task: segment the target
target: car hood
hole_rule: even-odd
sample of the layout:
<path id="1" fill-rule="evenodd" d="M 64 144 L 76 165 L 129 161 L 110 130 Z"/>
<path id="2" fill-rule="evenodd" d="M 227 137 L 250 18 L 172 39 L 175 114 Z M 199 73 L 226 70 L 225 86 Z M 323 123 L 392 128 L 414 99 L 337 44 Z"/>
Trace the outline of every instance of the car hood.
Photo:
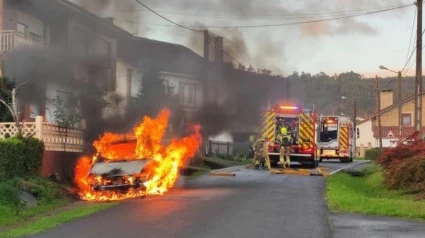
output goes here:
<path id="1" fill-rule="evenodd" d="M 94 175 L 115 176 L 133 175 L 136 174 L 140 173 L 146 165 L 150 160 L 146 159 L 141 160 L 124 161 L 120 162 L 98 162 L 93 165 L 91 169 L 90 173 Z"/>

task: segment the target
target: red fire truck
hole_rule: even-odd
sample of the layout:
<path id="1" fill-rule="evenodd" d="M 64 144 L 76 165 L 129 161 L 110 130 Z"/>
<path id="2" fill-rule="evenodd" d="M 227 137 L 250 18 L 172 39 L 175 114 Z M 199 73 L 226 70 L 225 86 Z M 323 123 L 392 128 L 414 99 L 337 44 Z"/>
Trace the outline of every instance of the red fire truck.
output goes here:
<path id="1" fill-rule="evenodd" d="M 303 165 L 309 165 L 313 167 L 317 167 L 319 162 L 317 157 L 316 122 L 316 116 L 314 110 L 304 109 L 302 105 L 292 104 L 278 104 L 273 107 L 262 114 L 263 118 L 261 128 L 261 136 L 268 138 L 269 146 L 269 155 L 272 165 L 275 166 L 279 163 L 279 150 L 281 145 L 283 144 L 289 147 L 291 152 L 290 153 L 291 162 L 297 162 Z"/>

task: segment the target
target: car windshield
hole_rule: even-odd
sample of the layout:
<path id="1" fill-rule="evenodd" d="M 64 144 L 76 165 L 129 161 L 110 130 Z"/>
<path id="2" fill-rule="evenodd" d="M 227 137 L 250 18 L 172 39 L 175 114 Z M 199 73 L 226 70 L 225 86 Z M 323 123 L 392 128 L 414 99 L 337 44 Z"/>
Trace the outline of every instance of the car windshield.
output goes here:
<path id="1" fill-rule="evenodd" d="M 96 162 L 91 169 L 90 173 L 96 175 L 100 175 L 109 174 L 113 172 L 115 176 L 116 175 L 130 175 L 140 173 L 146 164 L 149 160 L 144 159 L 144 160 L 121 161 L 101 162 Z"/>
<path id="2" fill-rule="evenodd" d="M 322 119 L 320 135 L 320 141 L 323 142 L 329 142 L 337 140 L 338 136 L 338 118 L 330 117 L 332 118 L 326 118 Z"/>

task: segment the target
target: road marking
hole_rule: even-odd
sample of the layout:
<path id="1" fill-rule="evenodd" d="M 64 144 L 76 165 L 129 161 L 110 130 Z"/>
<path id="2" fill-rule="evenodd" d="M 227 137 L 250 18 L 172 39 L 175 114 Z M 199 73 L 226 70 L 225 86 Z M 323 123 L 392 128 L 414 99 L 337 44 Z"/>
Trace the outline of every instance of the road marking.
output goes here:
<path id="1" fill-rule="evenodd" d="M 330 175 L 332 175 L 336 173 L 341 171 L 342 170 L 350 167 L 357 166 L 364 163 L 370 162 L 370 160 L 365 160 L 367 161 L 362 161 L 357 163 L 346 166 L 342 168 L 336 170 L 330 173 Z"/>

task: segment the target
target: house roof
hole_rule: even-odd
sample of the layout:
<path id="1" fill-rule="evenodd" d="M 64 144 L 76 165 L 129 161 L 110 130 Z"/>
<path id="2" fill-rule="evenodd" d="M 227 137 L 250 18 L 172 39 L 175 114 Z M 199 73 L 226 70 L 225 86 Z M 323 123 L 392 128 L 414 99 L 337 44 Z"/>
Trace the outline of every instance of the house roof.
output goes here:
<path id="1" fill-rule="evenodd" d="M 142 38 L 132 38 L 131 40 L 127 40 L 126 44 L 118 44 L 118 56 L 128 62 L 134 67 L 142 69 L 148 69 L 153 68 L 165 72 L 181 74 L 193 76 L 199 76 L 202 72 L 206 65 L 209 65 L 206 59 L 192 51 L 192 50 L 184 46 L 175 44 Z"/>
<path id="2" fill-rule="evenodd" d="M 398 138 L 400 133 L 399 134 L 399 130 L 398 126 L 382 126 L 381 128 L 381 132 L 382 138 Z M 414 127 L 412 126 L 408 126 L 410 127 L 403 126 L 402 129 L 402 137 L 407 137 L 411 135 L 416 131 Z M 376 139 L 379 135 L 378 130 L 378 126 L 374 126 L 373 129 L 373 135 Z M 422 127 L 422 132 L 425 133 L 425 127 Z"/>
<path id="3" fill-rule="evenodd" d="M 382 109 L 380 113 L 382 114 L 392 110 L 398 107 L 399 104 L 397 103 Z M 401 102 L 402 104 L 402 105 L 407 103 L 415 99 L 415 95 L 414 95 L 412 96 L 411 96 L 405 99 Z M 378 115 L 378 113 L 376 113 L 371 116 L 372 117 L 374 117 Z M 425 93 L 421 93 L 423 94 L 421 96 L 425 95 Z"/>
<path id="4" fill-rule="evenodd" d="M 84 21 L 88 24 L 93 25 L 96 30 L 108 32 L 119 40 L 117 51 L 118 56 L 134 67 L 143 69 L 154 68 L 171 73 L 182 74 L 196 76 L 200 74 L 204 67 L 202 67 L 206 60 L 201 56 L 197 54 L 190 49 L 181 45 L 158 41 L 135 36 L 125 30 L 97 15 L 67 0 L 39 0 L 35 1 L 29 1 L 25 6 L 47 20 L 60 19 L 64 16 L 71 15 L 75 16 L 79 19 Z"/>
<path id="5" fill-rule="evenodd" d="M 380 113 L 382 114 L 390 111 L 394 109 L 398 108 L 398 103 L 392 105 L 382 109 Z M 401 105 L 408 103 L 416 98 L 415 97 L 414 95 L 404 99 L 401 103 L 403 104 Z M 356 124 L 359 125 L 369 121 L 374 118 L 379 114 L 377 113 L 375 113 L 367 119 Z M 425 95 L 425 91 L 422 95 L 423 96 Z"/>

